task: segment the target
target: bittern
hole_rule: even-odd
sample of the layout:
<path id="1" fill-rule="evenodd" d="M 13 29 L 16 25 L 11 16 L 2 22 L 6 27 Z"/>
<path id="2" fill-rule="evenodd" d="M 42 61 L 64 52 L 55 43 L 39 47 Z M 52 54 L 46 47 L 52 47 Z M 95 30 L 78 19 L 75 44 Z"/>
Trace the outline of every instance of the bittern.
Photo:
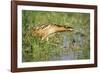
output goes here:
<path id="1" fill-rule="evenodd" d="M 47 39 L 48 41 L 48 37 L 53 34 L 59 32 L 64 32 L 71 31 L 75 30 L 71 27 L 67 27 L 63 25 L 51 24 L 45 24 L 47 25 L 43 25 L 35 27 L 32 32 L 33 35 L 37 35 L 37 36 L 41 37 L 42 40 Z"/>

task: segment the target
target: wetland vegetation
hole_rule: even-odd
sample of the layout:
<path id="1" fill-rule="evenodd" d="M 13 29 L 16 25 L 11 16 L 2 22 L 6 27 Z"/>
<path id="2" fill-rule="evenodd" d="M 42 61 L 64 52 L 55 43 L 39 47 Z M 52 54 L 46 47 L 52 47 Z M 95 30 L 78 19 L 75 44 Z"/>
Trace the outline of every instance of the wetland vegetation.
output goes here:
<path id="1" fill-rule="evenodd" d="M 85 13 L 67 12 L 57 12 L 43 11 L 39 11 L 23 10 L 22 13 L 22 61 L 25 62 L 30 62 L 45 61 L 49 61 L 66 60 L 76 60 L 89 59 L 90 57 L 90 15 L 89 13 Z M 42 24 L 57 24 L 59 25 L 70 26 L 74 28 L 74 31 L 72 32 L 65 32 L 57 33 L 53 36 L 50 37 L 48 41 L 42 40 L 39 38 L 33 35 L 32 34 L 32 28 L 38 26 Z"/>

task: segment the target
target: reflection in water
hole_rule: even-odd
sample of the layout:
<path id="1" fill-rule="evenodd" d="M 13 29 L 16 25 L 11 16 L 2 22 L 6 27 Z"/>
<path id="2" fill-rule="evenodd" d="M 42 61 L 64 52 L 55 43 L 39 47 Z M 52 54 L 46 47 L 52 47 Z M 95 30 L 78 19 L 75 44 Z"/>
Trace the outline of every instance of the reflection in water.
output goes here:
<path id="1" fill-rule="evenodd" d="M 66 49 L 70 48 L 69 47 L 69 43 L 68 39 L 66 35 L 64 35 L 62 44 L 61 48 Z"/>
<path id="2" fill-rule="evenodd" d="M 59 58 L 56 56 L 52 57 L 51 61 L 52 60 L 58 60 L 56 59 L 65 60 L 76 60 L 82 56 L 83 54 L 83 45 L 84 41 L 83 43 L 84 38 L 82 37 L 84 37 L 83 34 L 79 33 L 75 33 L 71 39 L 68 35 L 64 34 L 62 37 L 63 37 L 62 41 L 63 39 L 62 44 L 61 46 L 60 44 L 60 49 L 64 50 L 63 51 L 63 53 L 61 53 Z M 67 52 L 67 53 L 64 52 L 68 51 Z M 58 47 L 59 47 L 59 46 L 58 45 Z"/>

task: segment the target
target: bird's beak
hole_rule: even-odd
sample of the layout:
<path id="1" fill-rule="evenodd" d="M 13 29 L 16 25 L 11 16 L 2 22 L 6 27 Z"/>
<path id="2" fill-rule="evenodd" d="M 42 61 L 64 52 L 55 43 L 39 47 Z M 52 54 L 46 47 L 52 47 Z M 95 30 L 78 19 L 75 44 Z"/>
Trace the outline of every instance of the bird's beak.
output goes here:
<path id="1" fill-rule="evenodd" d="M 74 29 L 70 29 L 70 31 L 74 31 Z"/>

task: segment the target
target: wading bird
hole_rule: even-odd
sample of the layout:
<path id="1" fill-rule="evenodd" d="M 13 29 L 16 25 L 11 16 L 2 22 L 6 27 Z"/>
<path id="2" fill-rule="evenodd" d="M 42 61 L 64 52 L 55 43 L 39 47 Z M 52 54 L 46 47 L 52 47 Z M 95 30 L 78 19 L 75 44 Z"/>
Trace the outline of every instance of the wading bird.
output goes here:
<path id="1" fill-rule="evenodd" d="M 75 30 L 71 27 L 67 27 L 62 25 L 52 24 L 47 24 L 45 25 L 38 26 L 34 28 L 33 29 L 32 34 L 38 36 L 43 40 L 45 39 L 48 40 L 48 37 L 53 34 L 59 32 L 65 32 L 69 31 L 67 32 Z"/>

